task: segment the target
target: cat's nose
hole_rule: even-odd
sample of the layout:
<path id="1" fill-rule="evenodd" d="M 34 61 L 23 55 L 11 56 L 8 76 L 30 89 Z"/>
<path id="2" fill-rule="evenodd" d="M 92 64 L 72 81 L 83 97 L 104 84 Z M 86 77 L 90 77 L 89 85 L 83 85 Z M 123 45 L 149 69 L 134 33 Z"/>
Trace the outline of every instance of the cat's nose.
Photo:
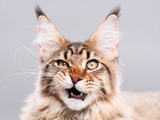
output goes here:
<path id="1" fill-rule="evenodd" d="M 76 84 L 78 81 L 82 80 L 80 77 L 74 76 L 70 76 L 73 84 Z"/>

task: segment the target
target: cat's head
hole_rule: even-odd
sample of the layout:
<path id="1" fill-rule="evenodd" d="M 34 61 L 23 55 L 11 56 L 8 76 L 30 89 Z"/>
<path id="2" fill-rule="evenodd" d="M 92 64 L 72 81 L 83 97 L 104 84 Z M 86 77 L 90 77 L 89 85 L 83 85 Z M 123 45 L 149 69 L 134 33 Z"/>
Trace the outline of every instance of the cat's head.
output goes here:
<path id="1" fill-rule="evenodd" d="M 85 43 L 79 42 L 71 42 L 63 38 L 49 20 L 39 8 L 37 8 L 36 11 L 38 18 L 38 31 L 39 49 L 39 53 L 41 60 L 41 72 L 40 87 L 41 95 L 50 99 L 54 98 L 55 99 L 72 110 L 80 110 L 88 107 L 94 104 L 98 101 L 105 102 L 111 102 L 111 100 L 116 94 L 119 88 L 118 68 L 117 63 L 118 65 L 118 49 L 119 31 L 118 16 L 119 10 L 114 11 L 110 14 L 109 14 L 105 20 L 92 37 L 84 42 Z"/>

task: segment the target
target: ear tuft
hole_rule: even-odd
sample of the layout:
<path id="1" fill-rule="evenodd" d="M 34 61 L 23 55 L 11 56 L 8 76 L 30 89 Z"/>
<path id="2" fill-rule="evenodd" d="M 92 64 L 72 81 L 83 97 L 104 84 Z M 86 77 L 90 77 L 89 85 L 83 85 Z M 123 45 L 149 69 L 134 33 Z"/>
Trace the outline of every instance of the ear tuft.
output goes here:
<path id="1" fill-rule="evenodd" d="M 45 14 L 38 5 L 38 3 L 35 7 L 35 11 L 37 18 L 40 16 L 47 16 Z"/>
<path id="2" fill-rule="evenodd" d="M 111 11 L 107 17 L 113 14 L 114 15 L 116 15 L 119 19 L 120 15 L 120 10 L 121 10 L 120 6 L 117 6 L 116 8 Z"/>

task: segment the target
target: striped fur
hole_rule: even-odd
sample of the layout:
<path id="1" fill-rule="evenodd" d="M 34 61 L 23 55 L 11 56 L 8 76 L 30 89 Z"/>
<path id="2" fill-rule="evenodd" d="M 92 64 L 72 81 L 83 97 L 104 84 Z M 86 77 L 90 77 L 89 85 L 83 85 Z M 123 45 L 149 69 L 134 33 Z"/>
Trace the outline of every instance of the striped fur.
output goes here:
<path id="1" fill-rule="evenodd" d="M 160 115 L 156 113 L 160 110 L 160 103 L 153 99 L 155 97 L 160 100 L 160 94 L 156 93 L 156 95 L 148 93 L 149 94 L 132 95 L 134 94 L 120 92 L 120 75 L 118 65 L 118 11 L 115 11 L 108 16 L 104 22 L 93 36 L 88 40 L 83 43 L 79 42 L 74 43 L 64 39 L 58 32 L 41 10 L 37 7 L 37 14 L 39 22 L 38 31 L 40 49 L 41 67 L 39 79 L 37 81 L 36 88 L 33 94 L 29 97 L 27 101 L 27 105 L 22 109 L 23 112 L 20 117 L 21 120 L 140 120 L 160 120 Z M 149 108 L 145 102 L 141 107 L 140 96 L 143 98 L 149 96 L 153 97 L 150 102 L 154 101 L 153 105 L 156 103 L 158 107 L 152 109 L 155 111 L 154 116 L 150 116 L 143 111 Z M 84 94 L 84 99 L 80 100 L 81 99 L 70 98 L 69 95 L 68 89 L 74 88 Z M 91 61 L 96 61 L 97 67 L 93 69 L 88 69 L 87 64 Z M 59 67 L 59 61 L 64 61 L 65 67 Z M 76 77 L 76 83 L 73 83 L 72 76 Z M 112 36 L 106 36 L 106 33 L 110 35 Z M 152 104 L 149 105 L 151 108 Z"/>

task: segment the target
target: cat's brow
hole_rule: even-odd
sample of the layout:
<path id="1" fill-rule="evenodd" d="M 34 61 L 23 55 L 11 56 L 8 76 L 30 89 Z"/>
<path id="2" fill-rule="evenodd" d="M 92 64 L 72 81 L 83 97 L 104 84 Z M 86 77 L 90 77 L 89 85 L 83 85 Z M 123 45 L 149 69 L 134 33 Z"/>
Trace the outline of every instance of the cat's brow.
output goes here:
<path id="1" fill-rule="evenodd" d="M 90 53 L 91 52 L 87 51 L 87 59 L 91 58 L 90 57 Z"/>
<path id="2" fill-rule="evenodd" d="M 90 52 L 88 50 L 87 46 L 82 45 L 84 44 L 78 43 L 74 43 L 69 45 L 64 53 L 64 57 L 66 60 L 74 54 L 82 55 L 83 54 L 87 54 L 85 55 L 88 60 L 90 57 Z M 85 51 L 87 52 L 83 53 L 85 49 Z M 69 53 L 70 51 L 70 56 L 68 55 Z"/>
<path id="3" fill-rule="evenodd" d="M 71 55 L 75 54 L 74 53 L 72 48 L 68 48 L 64 54 L 64 58 L 67 59 L 68 53 L 70 51 L 71 51 Z"/>
<path id="4" fill-rule="evenodd" d="M 83 50 L 86 50 L 86 48 L 82 48 L 79 52 L 80 56 L 82 54 Z"/>
<path id="5" fill-rule="evenodd" d="M 86 46 L 85 48 L 82 48 L 79 52 L 80 56 L 82 54 L 85 49 L 86 51 L 86 55 L 88 60 L 90 56 L 90 52 L 87 50 Z"/>

